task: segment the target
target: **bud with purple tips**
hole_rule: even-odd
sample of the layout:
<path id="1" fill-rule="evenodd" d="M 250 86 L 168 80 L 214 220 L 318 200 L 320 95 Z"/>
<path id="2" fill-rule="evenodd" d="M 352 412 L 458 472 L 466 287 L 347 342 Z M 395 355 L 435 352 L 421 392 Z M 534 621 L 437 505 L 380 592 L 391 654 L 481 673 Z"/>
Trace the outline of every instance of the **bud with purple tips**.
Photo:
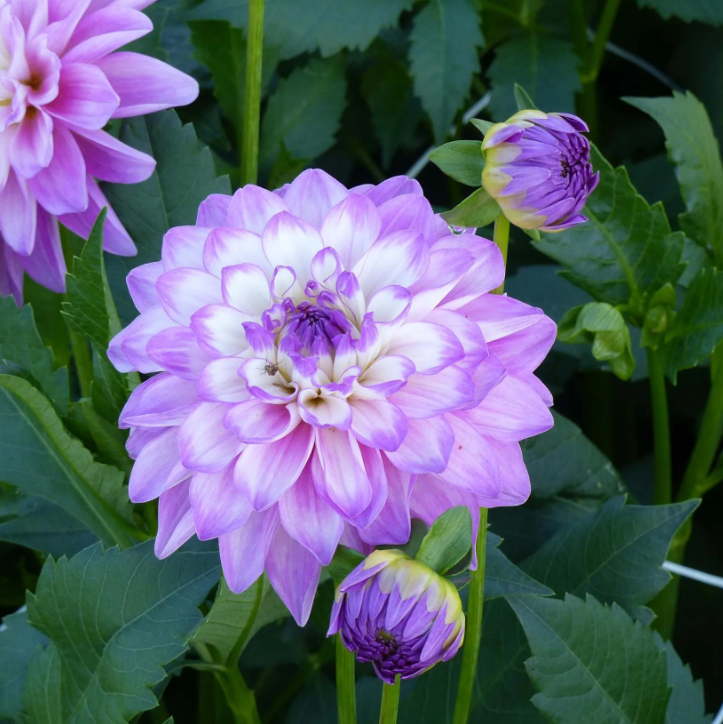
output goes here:
<path id="1" fill-rule="evenodd" d="M 588 220 L 579 213 L 599 181 L 599 173 L 594 173 L 590 161 L 590 143 L 581 133 L 588 130 L 587 124 L 576 116 L 564 113 L 546 113 L 536 110 L 524 110 L 517 113 L 505 122 L 493 125 L 486 133 L 482 146 L 485 158 L 482 182 L 485 189 L 497 202 L 511 223 L 523 229 L 538 229 L 548 232 L 557 232 Z"/>
<path id="2" fill-rule="evenodd" d="M 464 639 L 465 621 L 459 594 L 453 584 L 419 561 L 410 559 L 399 550 L 376 550 L 346 577 L 338 588 L 328 635 L 339 633 L 345 646 L 355 652 L 358 661 L 373 663 L 377 675 L 388 684 L 393 684 L 397 675 L 404 679 L 415 677 L 441 661 L 447 661 L 457 653 Z"/>

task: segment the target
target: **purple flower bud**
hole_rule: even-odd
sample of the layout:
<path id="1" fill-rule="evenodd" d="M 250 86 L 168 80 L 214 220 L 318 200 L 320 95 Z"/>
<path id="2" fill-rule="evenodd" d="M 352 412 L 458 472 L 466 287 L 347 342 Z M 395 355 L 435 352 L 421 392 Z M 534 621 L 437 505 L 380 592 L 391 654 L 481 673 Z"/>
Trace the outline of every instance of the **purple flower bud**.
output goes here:
<path id="1" fill-rule="evenodd" d="M 441 661 L 447 661 L 457 653 L 464 639 L 465 620 L 459 595 L 453 584 L 422 563 L 411 559 L 398 550 L 376 550 L 346 578 L 338 588 L 328 635 L 339 633 L 345 646 L 356 653 L 356 658 L 362 662 L 372 662 L 377 675 L 391 685 L 398 674 L 403 679 L 415 677 Z"/>
<path id="2" fill-rule="evenodd" d="M 495 124 L 487 132 L 482 144 L 485 160 L 482 181 L 484 188 L 495 199 L 510 222 L 523 229 L 540 229 L 547 232 L 557 232 L 588 220 L 579 213 L 599 181 L 599 173 L 594 173 L 590 161 L 590 143 L 581 133 L 589 129 L 580 118 L 570 114 L 548 114 L 535 110 L 523 110 L 514 115 L 504 123 Z"/>

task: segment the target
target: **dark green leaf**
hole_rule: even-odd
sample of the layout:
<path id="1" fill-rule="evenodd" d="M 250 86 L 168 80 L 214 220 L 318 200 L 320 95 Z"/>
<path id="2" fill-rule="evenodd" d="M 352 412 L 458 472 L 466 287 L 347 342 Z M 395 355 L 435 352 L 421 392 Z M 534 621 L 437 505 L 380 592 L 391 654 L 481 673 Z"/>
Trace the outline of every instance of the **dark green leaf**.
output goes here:
<path id="1" fill-rule="evenodd" d="M 618 724 L 663 724 L 669 693 L 667 686 L 665 655 L 657 649 L 652 632 L 638 621 L 633 621 L 622 608 L 614 604 L 608 608 L 589 595 L 585 601 L 568 594 L 564 601 L 531 597 L 509 601 L 525 630 L 533 655 L 526 663 L 528 673 L 540 692 L 531 700 L 553 724 L 578 724 L 582 721 L 614 722 Z"/>
<path id="2" fill-rule="evenodd" d="M 450 570 L 465 557 L 472 545 L 472 521 L 469 509 L 465 506 L 458 506 L 447 511 L 438 518 L 432 525 L 424 538 L 415 558 L 425 564 L 441 575 Z"/>
<path id="3" fill-rule="evenodd" d="M 676 16 L 687 22 L 698 21 L 715 25 L 723 25 L 723 5 L 713 0 L 638 0 L 638 5 L 655 9 L 665 19 Z"/>
<path id="4" fill-rule="evenodd" d="M 137 315 L 127 291 L 125 279 L 130 269 L 138 265 L 159 260 L 163 235 L 173 226 L 195 224 L 199 204 L 212 193 L 230 193 L 228 178 L 216 178 L 211 152 L 197 140 L 192 124 L 183 125 L 172 110 L 146 116 L 125 120 L 121 129 L 120 140 L 143 152 L 153 155 L 157 162 L 156 171 L 146 182 L 130 185 L 110 185 L 105 188 L 107 198 L 138 247 L 138 255 L 132 258 L 112 256 L 105 259 L 108 276 L 121 320 L 125 325 Z"/>
<path id="5" fill-rule="evenodd" d="M 219 575 L 218 553 L 214 552 L 179 552 L 161 562 L 153 554 L 153 541 L 122 551 L 113 548 L 103 553 L 100 544 L 86 549 L 71 559 L 47 560 L 39 579 L 36 593 L 28 598 L 28 619 L 35 627 L 50 637 L 57 648 L 60 660 L 62 711 L 55 722 L 82 724 L 104 722 L 121 724 L 137 714 L 155 707 L 158 702 L 149 689 L 165 678 L 164 666 L 184 653 L 188 636 L 202 619 L 198 607 Z M 26 700 L 36 692 L 26 690 Z"/>
<path id="6" fill-rule="evenodd" d="M 667 283 L 675 284 L 684 270 L 681 261 L 684 237 L 681 232 L 672 233 L 662 204 L 649 205 L 634 189 L 624 168 L 614 169 L 593 147 L 592 163 L 601 173 L 600 184 L 590 197 L 582 213 L 589 218 L 587 222 L 556 234 L 544 234 L 541 242 L 535 244 L 541 251 L 566 267 L 563 276 L 590 293 L 596 300 L 607 302 L 615 306 L 631 303 L 631 312 L 640 323 L 649 297 Z"/>
<path id="7" fill-rule="evenodd" d="M 574 94 L 581 89 L 577 68 L 579 60 L 568 41 L 534 32 L 526 32 L 508 39 L 498 47 L 495 58 L 488 71 L 493 90 L 489 108 L 495 121 L 504 121 L 517 111 L 517 95 L 514 88 L 517 83 L 524 88 L 528 97 L 539 107 L 546 111 L 565 112 L 574 112 Z"/>
<path id="8" fill-rule="evenodd" d="M 262 122 L 259 156 L 260 167 L 269 173 L 283 143 L 292 158 L 312 160 L 333 146 L 345 104 L 346 84 L 344 73 L 344 59 L 340 56 L 325 60 L 314 59 L 305 66 L 298 68 L 287 78 L 281 81 L 269 100 Z"/>
<path id="9" fill-rule="evenodd" d="M 684 94 L 674 92 L 672 98 L 625 98 L 627 102 L 652 116 L 661 126 L 665 134 L 667 147 L 670 159 L 675 166 L 681 193 L 688 211 L 680 216 L 681 228 L 689 237 L 705 248 L 712 248 L 719 263 L 723 260 L 723 164 L 718 143 L 705 107 L 691 92 Z"/>
<path id="10" fill-rule="evenodd" d="M 486 226 L 492 223 L 501 212 L 498 204 L 484 188 L 480 187 L 453 209 L 442 214 L 445 221 L 452 226 L 472 228 Z"/>
<path id="11" fill-rule="evenodd" d="M 79 441 L 68 434 L 49 401 L 25 380 L 7 375 L 0 375 L 0 428 L 4 433 L 0 436 L 0 479 L 17 486 L 25 494 L 38 496 L 59 506 L 106 542 L 128 544 L 132 542 L 125 521 L 131 522 L 131 508 L 123 482 L 123 474 L 115 468 L 97 463 Z"/>
<path id="12" fill-rule="evenodd" d="M 23 701 L 27 717 L 28 724 L 59 724 L 62 706 L 61 677 L 61 663 L 57 648 L 52 642 L 43 650 L 37 649 L 28 667 L 23 696 Z"/>
<path id="13" fill-rule="evenodd" d="M 294 159 L 282 143 L 278 154 L 271 169 L 267 185 L 270 188 L 280 188 L 285 184 L 291 182 L 297 175 L 303 171 L 307 164 L 306 159 Z"/>
<path id="14" fill-rule="evenodd" d="M 294 699 L 284 720 L 284 724 L 307 724 L 312 721 L 316 724 L 337 724 L 337 704 L 336 689 L 330 680 L 321 674 L 316 674 L 311 680 L 307 682 L 300 694 Z"/>
<path id="15" fill-rule="evenodd" d="M 487 542 L 485 572 L 485 586 L 484 597 L 486 601 L 502 597 L 528 595 L 548 596 L 553 594 L 552 590 L 535 580 L 511 562 L 499 548 L 502 541 L 498 536 L 488 532 L 487 537 Z"/>
<path id="16" fill-rule="evenodd" d="M 45 346 L 36 329 L 32 307 L 28 304 L 19 309 L 11 297 L 0 297 L 0 362 L 6 365 L 16 366 L 31 376 L 34 381 L 52 402 L 61 415 L 66 414 L 69 397 L 67 368 L 55 369 L 51 350 Z"/>
<path id="17" fill-rule="evenodd" d="M 436 142 L 441 144 L 447 135 L 451 123 L 467 97 L 472 77 L 479 69 L 478 50 L 484 43 L 480 27 L 480 18 L 474 4 L 469 0 L 431 0 L 416 16 L 410 38 L 411 42 L 409 57 L 415 91 L 431 120 Z"/>
<path id="18" fill-rule="evenodd" d="M 609 501 L 597 511 L 592 511 L 572 527 L 561 531 L 547 542 L 525 562 L 523 569 L 534 578 L 548 585 L 560 595 L 567 592 L 577 595 L 590 594 L 604 602 L 617 602 L 632 615 L 636 614 L 638 607 L 650 601 L 670 580 L 670 574 L 660 567 L 664 561 L 674 534 L 697 506 L 699 501 L 690 501 L 673 505 L 647 506 L 625 505 L 625 496 L 620 496 Z"/>
<path id="19" fill-rule="evenodd" d="M 484 157 L 481 150 L 481 144 L 477 141 L 453 141 L 435 149 L 430 156 L 430 160 L 436 165 L 448 176 L 466 185 L 476 187 L 481 186 L 481 176 L 484 165 Z"/>
<path id="20" fill-rule="evenodd" d="M 531 109 L 537 110 L 537 107 L 529 94 L 522 86 L 517 83 L 514 84 L 513 93 L 518 112 L 519 111 Z"/>

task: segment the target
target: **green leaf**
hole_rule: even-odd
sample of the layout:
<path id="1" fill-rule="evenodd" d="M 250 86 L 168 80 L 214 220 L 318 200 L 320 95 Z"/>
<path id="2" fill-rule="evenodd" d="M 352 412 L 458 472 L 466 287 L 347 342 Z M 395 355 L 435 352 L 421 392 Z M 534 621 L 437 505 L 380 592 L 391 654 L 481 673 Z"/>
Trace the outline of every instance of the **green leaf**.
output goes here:
<path id="1" fill-rule="evenodd" d="M 618 724 L 663 724 L 669 694 L 666 677 L 666 659 L 656 646 L 652 632 L 638 621 L 633 621 L 622 608 L 615 604 L 608 608 L 589 595 L 585 601 L 568 594 L 564 601 L 531 597 L 509 600 L 525 631 L 534 656 L 525 663 L 528 673 L 539 691 L 531 700 L 553 724 L 578 724 L 582 721 L 614 722 Z"/>
<path id="2" fill-rule="evenodd" d="M 269 100 L 262 122 L 259 155 L 260 166 L 267 174 L 270 170 L 283 144 L 293 158 L 311 160 L 319 156 L 333 146 L 345 105 L 346 83 L 344 75 L 344 59 L 340 56 L 324 60 L 314 59 L 305 66 L 295 69 L 288 78 L 281 81 Z"/>
<path id="3" fill-rule="evenodd" d="M 684 298 L 682 307 L 676 316 L 666 335 L 665 342 L 661 349 L 662 362 L 668 376 L 675 382 L 677 378 L 677 372 L 694 366 L 709 356 L 723 338 L 723 273 L 711 268 L 701 270 L 690 284 Z"/>
<path id="4" fill-rule="evenodd" d="M 61 680 L 61 663 L 57 648 L 52 642 L 43 650 L 37 649 L 28 667 L 23 695 L 24 708 L 27 714 L 27 724 L 59 724 L 58 717 L 62 707 Z"/>
<path id="5" fill-rule="evenodd" d="M 564 40 L 530 31 L 514 36 L 502 43 L 497 49 L 495 57 L 487 72 L 492 86 L 492 95 L 489 107 L 493 118 L 498 121 L 504 121 L 517 111 L 519 93 L 515 93 L 515 85 L 525 88 L 527 98 L 533 101 L 532 109 L 535 105 L 545 110 L 560 112 L 574 112 L 574 94 L 581 89 L 577 68 L 579 60 L 570 43 Z"/>
<path id="6" fill-rule="evenodd" d="M 662 567 L 673 537 L 678 529 L 698 505 L 698 501 L 688 501 L 674 505 L 646 506 L 625 505 L 625 496 L 620 496 L 609 501 L 597 511 L 592 511 L 572 527 L 561 531 L 549 540 L 524 563 L 523 568 L 530 575 L 553 589 L 559 594 L 567 592 L 577 595 L 590 594 L 604 602 L 617 602 L 632 615 L 636 615 L 638 608 L 648 602 L 667 584 L 671 577 Z"/>
<path id="7" fill-rule="evenodd" d="M 416 16 L 410 38 L 409 60 L 416 94 L 421 100 L 423 107 L 430 117 L 436 142 L 443 143 L 450 126 L 468 95 L 472 78 L 479 70 L 479 59 L 478 50 L 484 43 L 480 27 L 480 17 L 474 4 L 469 0 L 431 0 Z"/>
<path id="8" fill-rule="evenodd" d="M 295 177 L 304 170 L 307 164 L 306 159 L 294 159 L 282 142 L 281 147 L 270 172 L 267 184 L 267 188 L 281 188 L 284 184 L 292 182 Z"/>
<path id="9" fill-rule="evenodd" d="M 141 712 L 154 708 L 158 702 L 150 689 L 166 677 L 164 666 L 185 653 L 187 638 L 202 619 L 198 607 L 218 578 L 219 565 L 217 552 L 181 551 L 161 562 L 153 554 L 153 541 L 122 551 L 114 548 L 104 552 L 99 544 L 83 551 L 71 559 L 46 560 L 35 593 L 28 596 L 28 617 L 31 624 L 51 638 L 58 651 L 60 662 L 62 709 L 56 722 L 66 724 L 122 723 Z M 41 693 L 34 688 L 26 691 L 26 698 Z"/>
<path id="10" fill-rule="evenodd" d="M 638 0 L 638 6 L 653 8 L 665 19 L 675 16 L 687 22 L 699 21 L 713 25 L 723 25 L 723 5 L 712 0 L 686 0 L 682 2 L 678 0 Z"/>
<path id="11" fill-rule="evenodd" d="M 416 556 L 416 560 L 420 561 L 441 575 L 447 572 L 463 559 L 470 550 L 472 545 L 472 521 L 469 509 L 465 506 L 458 506 L 447 511 L 438 518 L 432 525 L 424 538 Z"/>
<path id="12" fill-rule="evenodd" d="M 625 98 L 627 102 L 652 116 L 664 130 L 670 160 L 675 166 L 681 193 L 688 211 L 680 216 L 681 228 L 690 238 L 705 248 L 712 248 L 719 263 L 723 262 L 723 164 L 721 160 L 720 149 L 704 105 L 690 91 L 685 94 L 674 92 L 672 98 Z"/>
<path id="13" fill-rule="evenodd" d="M 472 228 L 486 226 L 492 223 L 501 212 L 500 207 L 484 188 L 480 187 L 453 209 L 441 214 L 445 221 L 452 226 Z"/>
<path id="14" fill-rule="evenodd" d="M 25 380 L 7 375 L 0 375 L 0 429 L 4 430 L 0 438 L 0 479 L 18 487 L 25 494 L 38 496 L 61 507 L 105 542 L 127 545 L 133 543 L 127 527 L 132 518 L 131 508 L 123 482 L 123 474 L 115 468 L 95 462 L 90 452 L 76 439 L 69 435 L 49 401 Z"/>
<path id="15" fill-rule="evenodd" d="M 37 648 L 47 643 L 47 638 L 41 633 L 29 625 L 27 619 L 27 613 L 23 611 L 5 617 L 0 628 L 0 720 L 6 719 L 19 720 L 23 705 L 22 694 L 26 671 Z"/>
<path id="16" fill-rule="evenodd" d="M 486 602 L 502 597 L 528 595 L 548 596 L 554 594 L 551 589 L 537 581 L 512 563 L 499 548 L 502 539 L 492 533 L 488 532 L 487 537 L 485 572 L 485 585 L 484 598 Z"/>
<path id="17" fill-rule="evenodd" d="M 146 116 L 124 120 L 120 135 L 120 140 L 143 152 L 152 155 L 157 161 L 156 171 L 146 182 L 129 185 L 107 185 L 104 190 L 109 201 L 138 247 L 138 256 L 132 257 L 110 256 L 106 258 L 106 267 L 111 288 L 123 325 L 129 322 L 138 314 L 127 291 L 125 278 L 132 267 L 160 260 L 162 238 L 170 227 L 195 224 L 198 207 L 211 193 L 231 193 L 227 177 L 216 178 L 211 152 L 199 142 L 191 124 L 183 125 L 172 110 Z"/>
<path id="18" fill-rule="evenodd" d="M 257 631 L 273 621 L 289 616 L 287 608 L 271 587 L 267 578 L 263 577 L 241 594 L 233 594 L 223 578 L 212 608 L 191 640 L 194 646 L 206 646 L 212 648 L 214 657 L 225 664 L 235 664 L 245 647 Z"/>
<path id="19" fill-rule="evenodd" d="M 495 124 L 491 121 L 489 121 L 482 119 L 473 118 L 470 121 L 475 127 L 477 129 L 481 132 L 483 136 L 486 135 L 487 131 Z"/>
<path id="20" fill-rule="evenodd" d="M 32 307 L 28 304 L 19 309 L 11 297 L 0 297 L 0 360 L 4 365 L 15 366 L 30 375 L 40 388 L 53 403 L 61 415 L 66 415 L 69 396 L 67 368 L 55 369 L 51 350 L 45 346 L 36 329 Z"/>
<path id="21" fill-rule="evenodd" d="M 454 141 L 436 148 L 430 155 L 430 160 L 436 165 L 448 176 L 466 185 L 476 187 L 481 186 L 481 176 L 484 165 L 484 157 L 481 150 L 481 144 L 477 141 Z"/>
<path id="22" fill-rule="evenodd" d="M 566 267 L 563 276 L 592 295 L 595 299 L 615 306 L 630 304 L 630 312 L 637 323 L 641 324 L 649 297 L 667 283 L 675 284 L 685 269 L 681 263 L 684 235 L 680 232 L 671 233 L 670 225 L 661 204 L 649 205 L 635 190 L 624 167 L 614 169 L 594 147 L 591 154 L 593 167 L 601 172 L 600 184 L 590 197 L 582 212 L 589 221 L 556 234 L 543 234 L 542 241 L 535 244 L 537 248 Z"/>
<path id="23" fill-rule="evenodd" d="M 530 109 L 537 110 L 537 107 L 529 94 L 522 86 L 517 83 L 514 84 L 513 94 L 518 111 L 526 110 Z"/>

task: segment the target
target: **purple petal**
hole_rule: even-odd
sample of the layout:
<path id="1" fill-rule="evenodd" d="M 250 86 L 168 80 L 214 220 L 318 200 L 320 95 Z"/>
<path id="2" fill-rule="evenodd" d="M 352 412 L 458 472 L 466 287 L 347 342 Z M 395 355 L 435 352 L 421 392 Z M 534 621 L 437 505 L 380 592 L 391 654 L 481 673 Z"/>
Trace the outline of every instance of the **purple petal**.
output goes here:
<path id="1" fill-rule="evenodd" d="M 400 448 L 393 452 L 388 452 L 387 456 L 394 466 L 406 472 L 417 473 L 435 472 L 440 473 L 446 468 L 454 441 L 454 433 L 450 425 L 442 416 L 423 420 L 408 419 L 409 430 Z"/>
<path id="2" fill-rule="evenodd" d="M 244 525 L 249 519 L 253 512 L 250 501 L 238 490 L 233 481 L 233 464 L 218 473 L 196 473 L 190 480 L 190 500 L 193 507 L 193 516 L 198 537 L 203 541 L 219 537 Z"/>
<path id="3" fill-rule="evenodd" d="M 427 418 L 466 407 L 474 401 L 475 385 L 470 375 L 456 365 L 452 365 L 433 375 L 414 374 L 407 381 L 405 387 L 395 394 L 390 401 L 399 406 L 409 418 Z"/>
<path id="4" fill-rule="evenodd" d="M 202 308 L 191 317 L 191 328 L 195 335 L 202 350 L 213 357 L 236 355 L 248 349 L 248 345 L 243 327 L 244 323 L 250 321 L 251 317 L 226 304 L 210 304 Z"/>
<path id="5" fill-rule="evenodd" d="M 229 226 L 248 231 L 260 236 L 271 218 L 277 214 L 289 210 L 285 202 L 277 195 L 258 186 L 250 184 L 236 191 L 229 205 L 226 223 Z"/>
<path id="6" fill-rule="evenodd" d="M 134 390 L 120 414 L 119 425 L 121 429 L 132 427 L 142 427 L 153 428 L 180 425 L 193 410 L 198 403 L 195 384 L 167 373 L 163 373 L 145 381 Z"/>
<path id="7" fill-rule="evenodd" d="M 236 458 L 244 446 L 232 432 L 224 429 L 223 421 L 229 405 L 202 402 L 188 417 L 181 427 L 178 434 L 178 445 L 181 459 L 186 467 L 196 471 L 213 473 L 221 471 Z"/>
<path id="8" fill-rule="evenodd" d="M 153 307 L 160 306 L 160 301 L 156 288 L 156 281 L 163 272 L 163 266 L 161 262 L 152 262 L 133 268 L 129 273 L 126 279 L 129 291 L 132 299 L 139 312 L 144 312 Z"/>
<path id="9" fill-rule="evenodd" d="M 189 497 L 189 481 L 185 481 L 160 494 L 158 509 L 158 530 L 154 546 L 155 555 L 160 559 L 164 559 L 173 553 L 195 533 L 193 513 Z"/>
<path id="10" fill-rule="evenodd" d="M 316 229 L 321 229 L 323 221 L 330 209 L 342 201 L 348 194 L 347 189 L 327 173 L 318 169 L 308 169 L 303 172 L 290 184 L 284 196 L 284 200 L 290 211 L 297 217 L 309 223 Z"/>
<path id="11" fill-rule="evenodd" d="M 174 427 L 167 430 L 144 446 L 137 458 L 131 471 L 128 491 L 131 501 L 135 503 L 143 503 L 157 498 L 161 493 L 180 481 L 173 474 L 175 465 L 179 464 L 178 439 L 178 429 Z"/>
<path id="12" fill-rule="evenodd" d="M 381 220 L 374 204 L 366 197 L 356 194 L 351 194 L 328 211 L 321 227 L 321 237 L 326 245 L 336 250 L 345 269 L 351 269 L 377 239 L 381 228 Z"/>
<path id="13" fill-rule="evenodd" d="M 37 208 L 36 201 L 28 186 L 27 182 L 11 171 L 3 188 L 0 192 L 0 231 L 4 240 L 12 250 L 21 255 L 29 255 L 33 250 L 35 243 L 37 219 Z"/>
<path id="14" fill-rule="evenodd" d="M 354 435 L 359 442 L 370 447 L 393 451 L 398 449 L 407 434 L 408 424 L 406 416 L 399 407 L 383 399 L 375 400 L 369 400 L 355 399 L 351 404 L 353 414 L 351 429 Z"/>
<path id="15" fill-rule="evenodd" d="M 216 277 L 200 269 L 186 268 L 168 270 L 159 277 L 156 286 L 160 300 L 169 317 L 180 324 L 188 325 L 193 314 L 204 305 L 221 302 L 221 285 Z"/>
<path id="16" fill-rule="evenodd" d="M 161 369 L 188 380 L 196 380 L 205 366 L 212 359 L 199 348 L 194 332 L 186 327 L 174 326 L 157 333 L 147 343 L 145 350 L 148 357 Z"/>
<path id="17" fill-rule="evenodd" d="M 409 500 L 416 476 L 398 469 L 384 456 L 383 461 L 387 479 L 388 493 L 385 503 L 380 512 L 369 525 L 359 531 L 362 538 L 372 545 L 401 545 L 408 542 L 411 531 Z"/>

